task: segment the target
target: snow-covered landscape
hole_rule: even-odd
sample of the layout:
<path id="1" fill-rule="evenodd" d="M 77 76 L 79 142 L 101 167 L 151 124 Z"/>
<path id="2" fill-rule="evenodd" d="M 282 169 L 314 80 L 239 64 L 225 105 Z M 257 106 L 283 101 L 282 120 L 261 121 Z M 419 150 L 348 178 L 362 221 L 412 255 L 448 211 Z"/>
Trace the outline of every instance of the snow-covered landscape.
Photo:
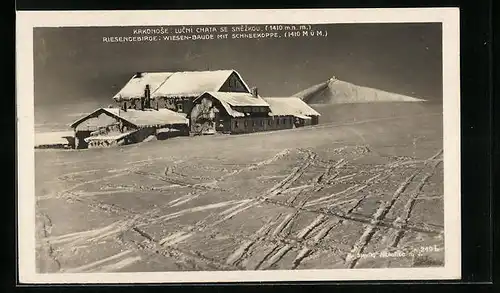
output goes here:
<path id="1" fill-rule="evenodd" d="M 442 105 L 414 103 L 380 103 L 316 107 L 323 119 L 319 125 L 295 129 L 251 134 L 192 137 L 185 137 L 106 149 L 36 151 L 37 245 L 37 271 L 42 272 L 102 272 L 285 269 L 442 266 L 444 261 L 443 218 Z"/>
<path id="2" fill-rule="evenodd" d="M 339 271 L 348 279 L 360 272 L 386 274 L 378 270 L 355 270 L 397 268 L 409 279 L 415 268 L 451 269 L 456 259 L 453 229 L 449 232 L 451 206 L 448 185 L 445 217 L 444 181 L 455 175 L 444 175 L 443 157 L 455 159 L 454 131 L 444 133 L 443 126 L 452 127 L 450 107 L 460 100 L 452 95 L 442 98 L 451 88 L 443 85 L 442 23 L 361 23 L 355 22 L 292 26 L 303 31 L 266 32 L 274 25 L 251 25 L 277 38 L 245 37 L 253 34 L 238 33 L 239 37 L 187 41 L 179 31 L 243 29 L 247 26 L 228 25 L 141 27 L 52 27 L 33 29 L 34 91 L 34 129 L 18 139 L 34 151 L 34 194 L 23 193 L 19 201 L 22 212 L 30 212 L 29 200 L 35 199 L 35 226 L 36 268 L 25 265 L 26 273 L 49 279 L 79 278 L 86 283 L 94 280 L 91 274 L 64 274 L 70 273 L 169 272 L 185 281 L 185 272 L 198 272 L 208 281 L 215 281 L 216 272 L 233 271 L 232 280 L 240 279 L 234 271 L 259 275 L 259 271 L 282 271 L 287 280 L 309 271 L 308 280 L 317 278 L 313 270 L 332 269 L 336 271 L 317 271 L 324 279 Z M 150 42 L 148 32 L 163 31 L 165 38 Z M 31 106 L 31 88 L 23 93 L 25 105 Z M 434 277 L 433 270 L 422 270 L 421 278 Z M 125 40 L 144 39 L 140 42 L 109 42 L 113 38 Z M 24 252 L 26 262 L 34 259 Z M 125 274 L 105 274 L 104 278 Z M 371 276 L 358 275 L 358 281 Z"/>

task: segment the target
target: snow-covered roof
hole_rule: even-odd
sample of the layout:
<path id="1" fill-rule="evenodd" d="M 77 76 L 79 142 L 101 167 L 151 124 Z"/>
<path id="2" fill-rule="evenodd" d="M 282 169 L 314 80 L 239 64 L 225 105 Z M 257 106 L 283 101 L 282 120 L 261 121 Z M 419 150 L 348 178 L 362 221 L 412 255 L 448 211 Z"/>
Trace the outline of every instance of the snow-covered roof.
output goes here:
<path id="1" fill-rule="evenodd" d="M 259 96 L 256 97 L 251 94 L 247 93 L 229 92 L 206 92 L 198 98 L 195 101 L 201 98 L 206 95 L 209 95 L 218 100 L 226 110 L 230 116 L 235 117 L 245 117 L 244 113 L 239 112 L 231 107 L 269 107 L 269 104 Z"/>
<path id="2" fill-rule="evenodd" d="M 155 131 L 158 133 L 165 133 L 180 132 L 180 130 L 172 128 L 160 128 Z"/>
<path id="3" fill-rule="evenodd" d="M 74 133 L 71 131 L 59 131 L 57 132 L 49 132 L 35 133 L 35 146 L 50 145 L 64 145 L 69 143 L 67 137 L 73 137 Z"/>
<path id="4" fill-rule="evenodd" d="M 293 97 L 266 97 L 262 99 L 264 99 L 270 106 L 271 111 L 273 116 L 279 116 L 292 115 L 301 118 L 306 119 L 310 118 L 307 116 L 320 116 L 320 114 L 299 98 Z"/>
<path id="5" fill-rule="evenodd" d="M 113 98 L 117 101 L 143 97 L 145 86 L 149 84 L 151 97 L 187 96 L 195 97 L 207 91 L 218 91 L 232 74 L 235 73 L 249 92 L 250 90 L 241 77 L 235 70 L 216 70 L 212 71 L 195 71 L 173 72 L 147 72 L 143 73 L 139 76 L 134 76 Z"/>
<path id="6" fill-rule="evenodd" d="M 238 107 L 239 106 L 260 106 L 269 107 L 269 104 L 263 99 L 259 96 L 255 97 L 255 96 L 249 93 L 227 92 L 208 92 L 206 93 L 217 99 L 225 102 L 232 106 Z"/>
<path id="7" fill-rule="evenodd" d="M 175 124 L 188 124 L 188 120 L 185 115 L 172 111 L 168 109 L 160 109 L 156 110 L 150 109 L 141 110 L 129 109 L 125 111 L 118 109 L 119 113 L 119 116 L 128 121 L 138 126 L 164 125 Z"/>
<path id="8" fill-rule="evenodd" d="M 113 117 L 124 120 L 139 127 L 156 126 L 180 124 L 188 124 L 188 120 L 184 114 L 179 113 L 166 109 L 160 109 L 156 110 L 152 109 L 139 110 L 133 109 L 128 109 L 124 111 L 118 108 L 99 108 L 87 116 L 83 117 L 71 124 L 71 127 L 75 127 L 82 122 L 89 118 L 97 115 L 102 112 L 104 112 Z"/>
<path id="9" fill-rule="evenodd" d="M 118 140 L 127 136 L 137 131 L 138 130 L 135 130 L 126 132 L 120 133 L 116 133 L 105 135 L 99 135 L 86 137 L 84 140 L 87 142 L 97 140 Z"/>
<path id="10" fill-rule="evenodd" d="M 217 71 L 201 71 L 181 72 L 177 72 L 169 77 L 152 95 L 153 97 L 157 97 L 181 95 L 188 95 L 197 96 L 206 91 L 218 91 L 233 72 L 232 70 L 219 70 Z"/>
<path id="11" fill-rule="evenodd" d="M 113 98 L 118 100 L 123 99 L 129 99 L 138 98 L 143 97 L 146 85 L 150 85 L 150 93 L 154 92 L 162 83 L 174 73 L 170 72 L 153 72 L 149 73 L 143 73 L 139 76 L 135 74 L 128 82 Z"/>

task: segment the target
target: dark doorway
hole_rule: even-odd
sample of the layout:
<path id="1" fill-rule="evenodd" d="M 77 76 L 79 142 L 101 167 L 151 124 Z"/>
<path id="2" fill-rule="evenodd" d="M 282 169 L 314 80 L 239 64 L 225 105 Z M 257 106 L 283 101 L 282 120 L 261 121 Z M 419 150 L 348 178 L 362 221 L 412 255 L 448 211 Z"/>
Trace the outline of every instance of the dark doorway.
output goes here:
<path id="1" fill-rule="evenodd" d="M 75 135 L 75 148 L 78 149 L 84 149 L 88 148 L 88 144 L 84 139 L 90 136 L 91 131 L 77 131 Z"/>

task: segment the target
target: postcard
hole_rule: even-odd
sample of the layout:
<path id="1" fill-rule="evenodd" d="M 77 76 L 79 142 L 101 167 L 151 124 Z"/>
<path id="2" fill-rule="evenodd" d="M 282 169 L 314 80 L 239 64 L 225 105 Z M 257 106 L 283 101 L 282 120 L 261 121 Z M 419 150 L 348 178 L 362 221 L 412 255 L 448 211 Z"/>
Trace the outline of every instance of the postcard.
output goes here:
<path id="1" fill-rule="evenodd" d="M 325 9 L 149 11 L 18 11 L 17 28 L 18 238 L 19 279 L 20 283 L 157 283 L 301 281 L 400 280 L 459 279 L 461 274 L 460 219 L 460 145 L 459 10 L 454 8 L 411 9 Z"/>

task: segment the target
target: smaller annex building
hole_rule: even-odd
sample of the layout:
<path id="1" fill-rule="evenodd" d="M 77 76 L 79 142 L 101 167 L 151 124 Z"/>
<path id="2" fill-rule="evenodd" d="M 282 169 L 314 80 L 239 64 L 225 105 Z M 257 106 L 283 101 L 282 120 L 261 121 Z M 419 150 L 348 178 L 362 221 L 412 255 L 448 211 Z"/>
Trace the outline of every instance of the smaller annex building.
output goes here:
<path id="1" fill-rule="evenodd" d="M 289 119 L 288 127 L 285 121 L 276 121 L 271 115 L 271 111 L 268 103 L 258 95 L 255 88 L 252 93 L 218 92 L 205 92 L 193 101 L 193 107 L 189 116 L 192 134 L 212 134 L 217 132 L 237 134 L 280 129 L 292 128 L 291 119 Z"/>
<path id="2" fill-rule="evenodd" d="M 189 135 L 189 122 L 185 115 L 166 109 L 144 109 L 140 110 L 132 109 L 108 108 L 99 108 L 93 112 L 77 120 L 70 125 L 74 130 L 75 144 L 76 149 L 114 146 L 140 142 L 149 137 L 154 136 L 159 139 L 181 135 Z"/>
<path id="3" fill-rule="evenodd" d="M 193 101 L 193 107 L 189 115 L 191 133 L 195 135 L 221 133 L 229 133 L 234 134 L 289 129 L 318 123 L 318 118 L 320 114 L 298 98 L 263 98 L 259 96 L 256 87 L 249 93 L 221 92 L 205 92 Z"/>
<path id="4" fill-rule="evenodd" d="M 317 125 L 319 122 L 320 113 L 319 113 L 302 100 L 296 97 L 265 97 L 264 99 L 269 105 L 273 116 L 280 117 L 286 117 L 293 116 L 294 122 L 294 127 L 299 127 L 309 125 Z"/>

